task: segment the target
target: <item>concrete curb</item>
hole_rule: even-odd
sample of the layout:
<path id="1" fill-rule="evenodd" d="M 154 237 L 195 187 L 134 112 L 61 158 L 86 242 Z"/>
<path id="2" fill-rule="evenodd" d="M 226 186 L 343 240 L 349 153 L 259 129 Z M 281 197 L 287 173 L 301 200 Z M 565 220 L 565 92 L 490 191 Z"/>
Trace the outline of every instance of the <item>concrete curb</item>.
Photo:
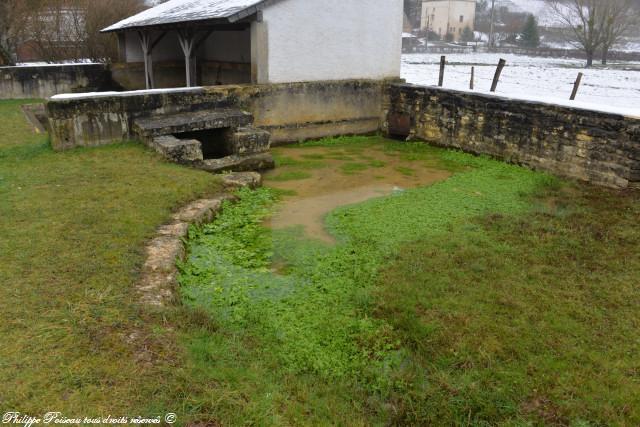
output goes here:
<path id="1" fill-rule="evenodd" d="M 171 216 L 172 221 L 159 227 L 155 235 L 147 244 L 145 249 L 146 259 L 142 269 L 141 276 L 136 286 L 140 297 L 140 304 L 151 307 L 162 308 L 172 303 L 175 299 L 175 292 L 177 288 L 178 270 L 176 264 L 177 260 L 184 260 L 186 253 L 184 243 L 190 225 L 200 225 L 213 221 L 220 212 L 225 201 L 234 201 L 238 198 L 230 193 L 241 188 L 256 188 L 261 186 L 261 175 L 255 172 L 227 174 L 222 177 L 224 189 L 226 193 L 209 199 L 202 199 L 189 203 Z"/>

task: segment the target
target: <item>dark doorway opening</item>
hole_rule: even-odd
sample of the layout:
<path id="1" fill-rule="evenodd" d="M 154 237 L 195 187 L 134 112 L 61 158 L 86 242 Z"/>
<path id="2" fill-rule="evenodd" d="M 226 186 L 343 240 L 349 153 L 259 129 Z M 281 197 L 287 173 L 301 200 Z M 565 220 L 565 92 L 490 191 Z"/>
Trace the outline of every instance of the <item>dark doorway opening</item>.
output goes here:
<path id="1" fill-rule="evenodd" d="M 204 159 L 218 159 L 233 155 L 226 141 L 226 136 L 230 130 L 226 128 L 222 128 L 220 129 L 214 129 L 198 131 L 187 132 L 174 135 L 176 138 L 185 140 L 185 139 L 201 141 L 203 155 Z"/>
<path id="2" fill-rule="evenodd" d="M 388 133 L 390 138 L 398 140 L 406 140 L 411 133 L 411 118 L 408 114 L 396 113 L 390 113 L 388 116 Z"/>

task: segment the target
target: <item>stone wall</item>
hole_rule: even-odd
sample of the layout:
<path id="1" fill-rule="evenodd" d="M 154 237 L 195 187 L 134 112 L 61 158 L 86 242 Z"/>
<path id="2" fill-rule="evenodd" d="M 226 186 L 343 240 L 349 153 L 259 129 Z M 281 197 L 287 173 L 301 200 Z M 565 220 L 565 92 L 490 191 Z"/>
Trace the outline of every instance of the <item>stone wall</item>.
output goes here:
<path id="1" fill-rule="evenodd" d="M 219 86 L 200 88 L 113 93 L 107 93 L 96 96 L 92 94 L 50 99 L 46 105 L 51 131 L 51 138 L 54 149 L 60 150 L 83 146 L 95 146 L 135 138 L 132 125 L 134 119 L 159 114 L 170 114 L 218 108 L 238 108 L 252 113 L 255 119 L 254 126 L 271 132 L 273 144 L 337 135 L 370 133 L 379 130 L 383 92 L 388 82 L 368 80 L 346 80 L 341 81 L 263 85 Z"/>
<path id="2" fill-rule="evenodd" d="M 382 127 L 390 135 L 420 139 L 440 146 L 456 148 L 476 154 L 486 154 L 496 158 L 561 175 L 610 187 L 623 188 L 640 181 L 640 118 L 625 117 L 621 115 L 498 97 L 403 84 L 390 85 L 383 108 L 386 119 Z"/>
<path id="3" fill-rule="evenodd" d="M 0 99 L 46 98 L 61 93 L 90 92 L 111 89 L 110 73 L 106 64 L 74 64 L 72 65 L 52 65 L 34 66 L 0 67 Z"/>

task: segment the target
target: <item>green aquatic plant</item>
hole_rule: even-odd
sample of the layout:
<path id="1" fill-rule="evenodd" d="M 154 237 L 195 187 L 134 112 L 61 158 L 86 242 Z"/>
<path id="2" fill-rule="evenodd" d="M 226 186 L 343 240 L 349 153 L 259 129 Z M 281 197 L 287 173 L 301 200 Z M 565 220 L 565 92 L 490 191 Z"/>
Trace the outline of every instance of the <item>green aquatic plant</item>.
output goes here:
<path id="1" fill-rule="evenodd" d="M 369 161 L 369 165 L 374 168 L 382 168 L 386 166 L 388 164 L 385 162 L 380 160 L 376 160 L 374 159 Z"/>
<path id="2" fill-rule="evenodd" d="M 284 170 L 274 175 L 270 176 L 269 179 L 273 181 L 277 181 L 281 182 L 288 181 L 292 181 L 308 179 L 312 177 L 312 174 L 308 172 L 299 170 Z"/>
<path id="3" fill-rule="evenodd" d="M 340 168 L 342 172 L 343 173 L 347 175 L 351 175 L 359 173 L 368 169 L 369 169 L 369 165 L 365 163 L 355 162 L 349 162 L 349 163 L 342 164 Z"/>
<path id="4" fill-rule="evenodd" d="M 312 160 L 322 160 L 326 158 L 327 157 L 323 154 L 315 153 L 310 153 L 308 154 L 301 154 L 300 158 L 301 157 L 305 159 Z"/>
<path id="5" fill-rule="evenodd" d="M 398 166 L 400 167 L 396 167 L 395 170 L 403 175 L 408 176 L 414 176 L 415 174 L 415 170 L 411 168 L 404 166 Z"/>
<path id="6" fill-rule="evenodd" d="M 410 386 L 400 374 L 407 359 L 406 351 L 390 323 L 384 319 L 373 316 L 372 290 L 385 259 L 394 255 L 401 245 L 419 238 L 443 235 L 454 225 L 487 213 L 516 214 L 527 211 L 529 205 L 526 196 L 535 192 L 548 179 L 544 175 L 484 158 L 440 150 L 438 154 L 442 162 L 464 171 L 441 183 L 338 209 L 327 217 L 327 225 L 340 242 L 335 247 L 308 239 L 300 228 L 270 231 L 263 224 L 277 200 L 277 195 L 270 189 L 240 192 L 240 203 L 225 206 L 223 214 L 211 225 L 191 231 L 189 245 L 189 260 L 183 265 L 180 279 L 183 301 L 194 309 L 205 310 L 216 322 L 226 340 L 251 342 L 245 347 L 234 347 L 235 361 L 244 367 L 245 373 L 237 373 L 239 379 L 268 368 L 277 376 L 285 376 L 298 385 L 309 379 L 324 390 L 349 390 L 380 402 Z M 228 370 L 227 362 L 207 343 L 217 342 L 221 351 L 229 351 L 229 343 L 220 346 L 220 338 L 201 335 L 195 341 L 208 348 L 208 356 L 195 355 L 201 370 Z M 278 393 L 297 394 L 289 385 L 275 381 Z M 420 147 L 412 145 L 396 149 L 419 152 Z M 253 396 L 268 407 L 263 397 Z M 433 149 L 422 147 L 433 156 Z M 251 420 L 261 423 L 258 415 Z"/>
<path id="7" fill-rule="evenodd" d="M 296 165 L 298 162 L 297 160 L 291 157 L 278 155 L 277 153 L 273 153 L 275 154 L 273 155 L 275 163 L 277 168 Z"/>

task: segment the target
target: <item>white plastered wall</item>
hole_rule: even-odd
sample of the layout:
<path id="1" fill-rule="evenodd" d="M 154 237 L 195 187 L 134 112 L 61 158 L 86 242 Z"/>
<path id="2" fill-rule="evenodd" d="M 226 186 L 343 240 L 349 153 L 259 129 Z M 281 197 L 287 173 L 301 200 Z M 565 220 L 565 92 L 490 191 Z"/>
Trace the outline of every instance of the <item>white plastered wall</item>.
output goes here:
<path id="1" fill-rule="evenodd" d="M 258 83 L 278 83 L 325 80 L 398 78 L 400 74 L 403 15 L 403 0 L 283 0 L 266 7 L 262 14 L 262 22 L 254 23 L 252 30 L 252 55 L 255 76 Z"/>

